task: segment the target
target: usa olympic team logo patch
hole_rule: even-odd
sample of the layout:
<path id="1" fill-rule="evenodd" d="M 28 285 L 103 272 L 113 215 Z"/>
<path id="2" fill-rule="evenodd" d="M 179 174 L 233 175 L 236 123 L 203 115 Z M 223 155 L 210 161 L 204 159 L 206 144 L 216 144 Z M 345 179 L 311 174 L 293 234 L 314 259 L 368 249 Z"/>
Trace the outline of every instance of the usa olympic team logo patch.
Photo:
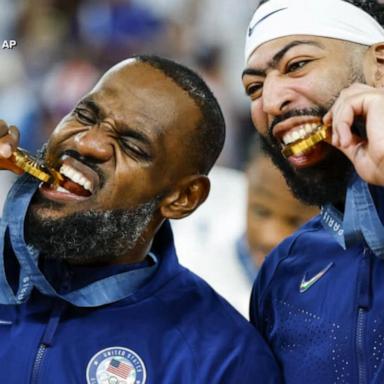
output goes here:
<path id="1" fill-rule="evenodd" d="M 145 366 L 141 358 L 133 351 L 127 348 L 121 347 L 111 347 L 100 351 L 92 357 L 88 364 L 86 373 L 87 377 L 87 384 L 145 384 L 146 380 L 146 371 Z"/>

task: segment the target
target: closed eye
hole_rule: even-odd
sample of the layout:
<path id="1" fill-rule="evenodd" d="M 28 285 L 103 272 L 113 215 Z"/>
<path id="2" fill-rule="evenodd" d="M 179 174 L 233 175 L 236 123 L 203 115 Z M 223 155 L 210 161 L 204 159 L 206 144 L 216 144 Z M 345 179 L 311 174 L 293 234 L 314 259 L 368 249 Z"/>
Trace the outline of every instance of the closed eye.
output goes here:
<path id="1" fill-rule="evenodd" d="M 271 216 L 272 214 L 272 213 L 268 208 L 264 207 L 263 206 L 256 203 L 255 203 L 251 206 L 253 216 L 260 218 L 267 218 Z"/>
<path id="2" fill-rule="evenodd" d="M 96 123 L 96 119 L 93 113 L 85 108 L 81 107 L 76 107 L 78 108 L 75 108 L 73 113 L 74 113 L 76 120 L 82 124 L 89 125 L 93 125 Z"/>
<path id="3" fill-rule="evenodd" d="M 132 139 L 130 138 L 119 138 L 119 143 L 124 152 L 131 156 L 135 157 L 133 158 L 141 159 L 146 161 L 150 161 L 152 158 L 151 154 L 149 153 L 140 146 L 134 143 Z"/>

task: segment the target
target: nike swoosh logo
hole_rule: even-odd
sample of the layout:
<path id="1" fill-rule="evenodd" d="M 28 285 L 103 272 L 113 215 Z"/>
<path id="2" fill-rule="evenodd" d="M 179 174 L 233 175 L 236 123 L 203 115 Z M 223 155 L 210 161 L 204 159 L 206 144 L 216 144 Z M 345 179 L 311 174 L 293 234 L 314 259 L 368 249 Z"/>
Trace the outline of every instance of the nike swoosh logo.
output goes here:
<path id="1" fill-rule="evenodd" d="M 325 275 L 328 271 L 334 264 L 333 262 L 330 262 L 325 268 L 308 280 L 306 280 L 306 274 L 304 274 L 304 276 L 300 284 L 300 293 L 304 293 Z"/>
<path id="2" fill-rule="evenodd" d="M 254 25 L 249 27 L 248 32 L 248 37 L 250 37 L 252 35 L 255 28 L 258 24 L 270 16 L 274 14 L 283 10 L 287 9 L 289 7 L 286 7 L 279 9 L 272 12 L 266 15 L 255 23 Z"/>

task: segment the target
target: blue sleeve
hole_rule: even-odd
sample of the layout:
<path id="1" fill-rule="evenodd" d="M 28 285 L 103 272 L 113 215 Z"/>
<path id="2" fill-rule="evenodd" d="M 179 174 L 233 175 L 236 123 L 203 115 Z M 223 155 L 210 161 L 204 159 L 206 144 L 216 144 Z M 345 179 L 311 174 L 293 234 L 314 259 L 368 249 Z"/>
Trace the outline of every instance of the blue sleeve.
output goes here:
<path id="1" fill-rule="evenodd" d="M 267 344 L 256 330 L 249 325 L 245 323 L 245 327 L 236 338 L 222 346 L 220 355 L 215 352 L 212 356 L 208 348 L 203 360 L 198 365 L 201 374 L 196 382 L 202 383 L 223 384 L 231 384 L 235 383 L 248 384 L 283 384 L 281 371 L 276 360 Z"/>
<path id="2" fill-rule="evenodd" d="M 239 367 L 239 372 L 243 379 L 243 380 L 238 381 L 245 384 L 282 384 L 283 382 L 281 370 L 274 356 L 269 347 L 262 337 L 257 332 L 257 337 L 254 338 L 253 350 L 250 355 L 252 358 L 244 356 L 242 366 Z"/>
<path id="3" fill-rule="evenodd" d="M 252 289 L 249 313 L 250 311 L 250 321 L 264 337 L 265 333 L 265 324 L 263 310 L 264 299 L 266 292 L 272 281 L 276 270 L 278 267 L 281 261 L 288 257 L 290 249 L 297 236 L 286 239 L 266 257 L 255 281 Z"/>

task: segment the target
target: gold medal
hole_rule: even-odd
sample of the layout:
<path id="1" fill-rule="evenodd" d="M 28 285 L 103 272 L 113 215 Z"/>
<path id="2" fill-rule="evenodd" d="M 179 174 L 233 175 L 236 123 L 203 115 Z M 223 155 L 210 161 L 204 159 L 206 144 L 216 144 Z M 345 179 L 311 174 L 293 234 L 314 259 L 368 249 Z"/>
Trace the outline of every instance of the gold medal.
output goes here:
<path id="1" fill-rule="evenodd" d="M 40 162 L 26 151 L 18 147 L 13 153 L 10 160 L 19 168 L 43 182 L 48 183 L 55 185 L 59 185 L 63 180 L 63 176 L 59 172 L 48 166 Z"/>
<path id="2" fill-rule="evenodd" d="M 302 139 L 296 140 L 296 141 L 285 146 L 284 147 L 281 152 L 287 158 L 293 155 L 299 155 L 304 153 L 312 149 L 315 145 L 329 137 L 330 132 L 329 127 L 325 125 L 319 125 L 318 129 L 314 132 L 308 136 Z"/>

